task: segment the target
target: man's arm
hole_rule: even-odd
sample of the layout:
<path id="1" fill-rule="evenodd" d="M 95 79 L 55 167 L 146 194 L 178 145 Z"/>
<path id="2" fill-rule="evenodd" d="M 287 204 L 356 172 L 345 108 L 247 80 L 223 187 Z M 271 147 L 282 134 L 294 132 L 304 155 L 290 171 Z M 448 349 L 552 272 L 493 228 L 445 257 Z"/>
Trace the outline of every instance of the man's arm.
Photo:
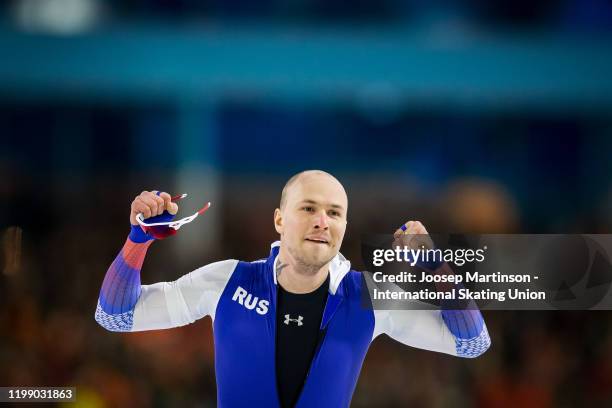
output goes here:
<path id="1" fill-rule="evenodd" d="M 468 306 L 459 307 L 450 302 L 442 302 L 442 310 L 375 310 L 375 323 L 374 338 L 383 333 L 404 344 L 423 349 L 445 353 L 460 357 L 471 358 L 477 357 L 484 353 L 490 346 L 491 340 L 481 313 L 473 302 Z M 405 224 L 405 230 L 401 229 L 395 232 L 394 236 L 408 246 L 415 245 L 410 238 L 418 236 L 418 246 L 433 247 L 433 243 L 421 241 L 429 235 L 424 226 L 419 222 L 412 221 Z M 438 274 L 454 274 L 447 264 L 437 265 L 432 272 Z M 454 287 L 450 284 L 437 284 L 438 291 L 448 291 Z M 420 302 L 415 302 L 415 309 L 426 309 L 417 306 Z M 401 291 L 399 287 L 394 288 Z"/>
<path id="2" fill-rule="evenodd" d="M 95 314 L 95 320 L 107 330 L 124 332 L 163 329 L 182 326 L 209 315 L 214 319 L 216 307 L 222 292 L 238 262 L 237 260 L 226 260 L 206 265 L 171 282 L 161 282 L 150 285 L 140 285 L 140 271 L 149 243 L 133 243 L 129 237 L 120 253 L 110 267 L 104 279 Z"/>
<path id="3" fill-rule="evenodd" d="M 136 331 L 168 328 L 181 326 L 192 322 L 206 315 L 214 315 L 219 298 L 238 261 L 230 260 L 214 263 L 200 268 L 172 282 L 162 282 L 151 285 L 141 285 L 140 273 L 145 256 L 154 238 L 144 233 L 136 221 L 134 216 L 140 212 L 147 218 L 167 214 L 171 217 L 178 209 L 175 203 L 171 203 L 169 194 L 163 193 L 157 194 L 145 191 L 133 200 L 131 218 L 132 230 L 122 249 L 109 268 L 103 282 L 95 314 L 95 320 L 106 329 L 113 331 Z"/>
<path id="4" fill-rule="evenodd" d="M 111 331 L 131 331 L 133 327 L 134 310 L 142 291 L 140 279 L 140 271 L 148 248 L 152 241 L 144 242 L 134 242 L 129 236 L 123 247 L 107 271 L 101 289 L 95 314 L 95 320 L 102 326 Z"/>
<path id="5" fill-rule="evenodd" d="M 373 338 L 384 333 L 403 344 L 422 349 L 444 353 L 460 357 L 471 358 L 477 357 L 484 353 L 489 347 L 491 342 L 488 332 L 480 311 L 476 309 L 458 310 L 443 309 L 441 310 L 374 310 L 375 318 L 375 326 Z M 415 301 L 415 309 L 418 309 L 417 302 Z"/>

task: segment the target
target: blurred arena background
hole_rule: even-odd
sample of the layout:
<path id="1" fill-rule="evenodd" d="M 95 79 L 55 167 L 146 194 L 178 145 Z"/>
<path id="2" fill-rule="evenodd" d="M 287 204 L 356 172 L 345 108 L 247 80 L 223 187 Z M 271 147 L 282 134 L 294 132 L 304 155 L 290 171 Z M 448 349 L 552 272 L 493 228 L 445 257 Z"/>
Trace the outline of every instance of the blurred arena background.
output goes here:
<path id="1" fill-rule="evenodd" d="M 18 0 L 0 5 L 0 267 L 0 385 L 77 385 L 79 406 L 208 407 L 216 404 L 210 319 L 180 329 L 127 335 L 105 332 L 92 318 L 104 273 L 128 234 L 129 202 L 145 188 L 190 193 L 180 212 L 187 215 L 208 199 L 214 203 L 209 213 L 170 240 L 154 243 L 144 264 L 143 283 L 172 280 L 204 264 L 226 258 L 253 260 L 266 256 L 275 235 L 271 219 L 284 182 L 295 172 L 313 167 L 328 170 L 344 182 L 349 194 L 349 224 L 342 252 L 358 267 L 362 266 L 359 246 L 361 234 L 391 232 L 407 219 L 420 219 L 432 231 L 511 233 L 611 233 L 612 224 L 612 3 L 605 0 L 524 1 L 276 0 L 249 1 L 237 0 Z M 484 313 L 494 345 L 482 358 L 470 361 L 407 348 L 386 338 L 377 340 L 369 351 L 353 401 L 353 407 L 591 407 L 612 405 L 612 314 L 608 312 L 489 312 Z"/>

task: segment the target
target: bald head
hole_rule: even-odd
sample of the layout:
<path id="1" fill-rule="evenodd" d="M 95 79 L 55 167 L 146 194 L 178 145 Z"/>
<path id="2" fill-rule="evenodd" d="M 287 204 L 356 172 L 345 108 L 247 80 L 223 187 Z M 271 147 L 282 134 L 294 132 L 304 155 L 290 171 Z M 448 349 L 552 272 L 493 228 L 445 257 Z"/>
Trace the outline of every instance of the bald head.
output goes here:
<path id="1" fill-rule="evenodd" d="M 328 173 L 318 170 L 309 170 L 297 174 L 288 181 L 283 189 L 280 208 L 275 209 L 274 216 L 275 229 L 280 235 L 280 252 L 282 259 L 287 260 L 308 270 L 318 271 L 336 256 L 341 246 L 346 229 L 347 222 L 348 200 L 343 186 L 337 179 Z"/>
<path id="2" fill-rule="evenodd" d="M 288 195 L 291 189 L 297 184 L 308 179 L 312 180 L 314 178 L 322 178 L 327 179 L 338 185 L 341 189 L 344 194 L 345 199 L 346 197 L 346 193 L 341 183 L 331 174 L 321 170 L 306 170 L 292 176 L 286 183 L 283 189 L 281 194 L 280 205 L 280 209 L 283 210 L 286 204 Z"/>

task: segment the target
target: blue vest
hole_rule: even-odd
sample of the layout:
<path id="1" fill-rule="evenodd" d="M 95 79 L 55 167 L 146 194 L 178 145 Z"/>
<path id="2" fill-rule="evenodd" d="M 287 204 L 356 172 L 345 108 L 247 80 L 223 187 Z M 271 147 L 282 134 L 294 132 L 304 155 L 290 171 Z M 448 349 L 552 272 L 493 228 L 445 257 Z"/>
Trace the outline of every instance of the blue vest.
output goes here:
<path id="1" fill-rule="evenodd" d="M 274 265 L 279 248 L 274 247 L 269 258 L 263 261 L 249 263 L 239 262 L 224 290 L 217 305 L 214 323 L 215 364 L 219 407 L 241 407 L 247 405 L 255 407 L 280 407 L 277 389 L 275 355 L 277 290 Z M 366 353 L 372 340 L 375 321 L 372 309 L 364 308 L 361 301 L 363 282 L 361 273 L 351 270 L 343 276 L 334 293 L 329 293 L 321 324 L 321 330 L 326 330 L 325 336 L 318 346 L 296 406 L 301 407 L 347 407 L 350 403 Z"/>

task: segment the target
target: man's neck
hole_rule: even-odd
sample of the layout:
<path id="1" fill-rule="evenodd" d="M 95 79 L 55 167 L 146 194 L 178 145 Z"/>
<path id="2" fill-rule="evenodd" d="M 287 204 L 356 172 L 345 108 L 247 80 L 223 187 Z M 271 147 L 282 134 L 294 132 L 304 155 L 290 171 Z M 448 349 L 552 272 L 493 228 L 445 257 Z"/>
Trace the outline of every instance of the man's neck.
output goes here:
<path id="1" fill-rule="evenodd" d="M 289 256 L 285 255 L 282 250 L 276 260 L 276 266 L 277 282 L 285 290 L 291 293 L 302 294 L 312 292 L 321 286 L 326 279 L 329 272 L 329 263 L 316 270 L 302 267 Z"/>

